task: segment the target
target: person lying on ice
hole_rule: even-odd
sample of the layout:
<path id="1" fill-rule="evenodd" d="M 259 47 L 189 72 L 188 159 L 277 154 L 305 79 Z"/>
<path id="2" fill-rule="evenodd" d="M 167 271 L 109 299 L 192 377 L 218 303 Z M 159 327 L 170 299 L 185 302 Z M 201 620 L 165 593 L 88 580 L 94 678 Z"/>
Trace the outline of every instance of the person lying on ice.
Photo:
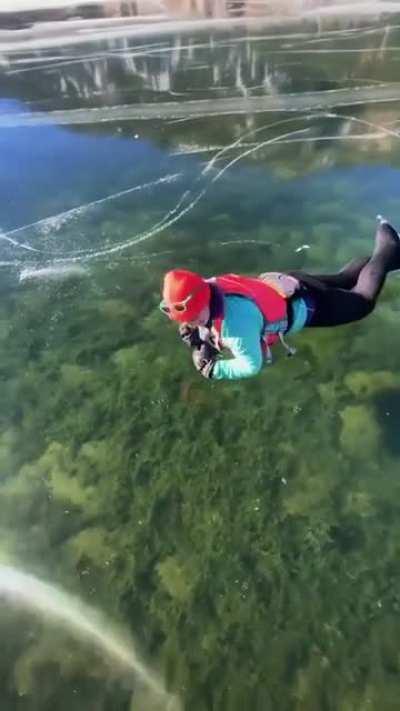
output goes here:
<path id="1" fill-rule="evenodd" d="M 183 269 L 173 269 L 165 275 L 163 286 L 163 299 L 159 307 L 171 320 L 180 323 L 179 331 L 182 339 L 192 350 L 193 363 L 202 376 L 215 380 L 228 379 L 232 380 L 254 376 L 261 370 L 263 363 L 272 361 L 271 346 L 280 341 L 291 356 L 296 351 L 285 343 L 285 336 L 294 334 L 305 328 L 333 327 L 357 321 L 369 315 L 374 309 L 388 273 L 400 268 L 400 238 L 395 229 L 384 219 L 380 218 L 376 233 L 374 250 L 370 257 L 352 261 L 336 274 L 314 275 L 299 271 L 286 273 L 268 272 L 255 277 L 227 274 L 206 279 L 194 272 Z M 222 351 L 229 350 L 232 357 L 222 358 Z"/>

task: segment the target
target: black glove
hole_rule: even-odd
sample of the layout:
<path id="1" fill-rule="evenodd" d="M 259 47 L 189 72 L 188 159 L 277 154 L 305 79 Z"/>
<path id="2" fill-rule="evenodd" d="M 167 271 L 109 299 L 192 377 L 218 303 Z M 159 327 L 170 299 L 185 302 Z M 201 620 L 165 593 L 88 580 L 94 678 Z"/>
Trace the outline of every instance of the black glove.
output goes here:
<path id="1" fill-rule="evenodd" d="M 200 348 L 203 343 L 200 337 L 198 327 L 191 327 L 187 324 L 183 324 L 179 326 L 179 333 L 182 340 L 188 347 L 193 348 Z"/>
<path id="2" fill-rule="evenodd" d="M 193 349 L 192 358 L 195 368 L 204 377 L 210 379 L 212 378 L 212 373 L 215 363 L 218 351 L 209 344 L 205 342 L 203 342 L 200 347 Z"/>

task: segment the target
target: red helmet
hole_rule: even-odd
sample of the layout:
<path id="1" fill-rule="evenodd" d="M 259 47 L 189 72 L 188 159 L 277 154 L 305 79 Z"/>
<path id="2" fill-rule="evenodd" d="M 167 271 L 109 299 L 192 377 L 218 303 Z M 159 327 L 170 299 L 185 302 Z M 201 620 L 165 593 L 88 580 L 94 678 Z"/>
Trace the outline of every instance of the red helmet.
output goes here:
<path id="1" fill-rule="evenodd" d="M 208 306 L 210 297 L 210 287 L 206 280 L 198 274 L 189 270 L 179 269 L 175 269 L 168 272 L 164 277 L 163 292 L 163 300 L 160 306 L 164 313 L 168 315 L 170 319 L 183 323 L 188 322 L 195 321 L 205 307 Z"/>

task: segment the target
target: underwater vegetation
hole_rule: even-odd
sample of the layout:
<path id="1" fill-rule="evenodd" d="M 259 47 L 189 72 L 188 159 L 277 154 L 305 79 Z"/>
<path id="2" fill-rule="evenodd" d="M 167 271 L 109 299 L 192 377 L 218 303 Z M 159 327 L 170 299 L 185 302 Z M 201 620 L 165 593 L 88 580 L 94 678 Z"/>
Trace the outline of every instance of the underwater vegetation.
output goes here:
<path id="1" fill-rule="evenodd" d="M 121 260 L 110 269 L 92 266 L 90 279 L 29 282 L 10 292 L 0 305 L 2 399 L 0 405 L 0 482 L 1 563 L 19 563 L 97 605 L 132 630 L 147 658 L 162 671 L 171 690 L 178 692 L 188 709 L 332 710 L 396 709 L 399 690 L 398 636 L 400 629 L 398 497 L 400 493 L 396 437 L 400 414 L 397 404 L 400 384 L 397 368 L 400 334 L 392 328 L 399 292 L 395 277 L 387 286 L 381 307 L 365 323 L 330 331 L 306 332 L 298 338 L 299 356 L 289 361 L 282 356 L 254 382 L 211 384 L 198 377 L 174 331 L 157 310 L 159 281 L 169 255 L 147 267 Z M 5 653 L 0 654 L 0 673 L 5 694 L 4 709 L 98 708 L 127 710 L 132 698 L 118 672 L 95 652 L 45 623 L 7 610 L 0 617 Z M 253 252 L 253 267 L 261 257 Z"/>
<path id="2" fill-rule="evenodd" d="M 332 35 L 287 37 L 243 39 L 235 33 L 214 44 L 207 36 L 142 46 L 142 57 L 131 58 L 132 43 L 89 45 L 78 59 L 73 48 L 34 57 L 15 57 L 1 80 L 2 95 L 32 101 L 32 110 L 66 110 L 101 108 L 105 117 L 114 104 L 156 101 L 180 102 L 179 92 L 194 102 L 265 97 L 277 111 L 165 120 L 85 122 L 81 125 L 1 128 L 0 147 L 11 172 L 0 173 L 4 210 L 1 227 L 0 336 L 0 566 L 15 566 L 96 608 L 134 638 L 141 656 L 188 711 L 396 711 L 400 705 L 400 439 L 400 281 L 391 275 L 374 314 L 359 324 L 337 329 L 305 331 L 296 338 L 297 356 L 288 360 L 278 348 L 274 364 L 252 381 L 211 383 L 198 376 L 173 327 L 157 310 L 162 272 L 179 265 L 211 274 L 235 271 L 252 274 L 277 269 L 333 270 L 370 251 L 378 210 L 400 227 L 398 204 L 399 158 L 398 103 L 381 101 L 398 77 L 397 26 L 357 27 L 354 19 L 342 32 L 339 20 L 333 20 Z M 0 587 L 0 711 L 163 711 L 105 654 L 45 617 L 12 606 Z M 371 102 L 335 107 L 332 92 L 343 88 Z M 299 95 L 298 112 L 279 107 L 279 95 Z M 332 115 L 322 104 L 328 94 Z M 1 117 L 13 114 L 7 104 Z"/>

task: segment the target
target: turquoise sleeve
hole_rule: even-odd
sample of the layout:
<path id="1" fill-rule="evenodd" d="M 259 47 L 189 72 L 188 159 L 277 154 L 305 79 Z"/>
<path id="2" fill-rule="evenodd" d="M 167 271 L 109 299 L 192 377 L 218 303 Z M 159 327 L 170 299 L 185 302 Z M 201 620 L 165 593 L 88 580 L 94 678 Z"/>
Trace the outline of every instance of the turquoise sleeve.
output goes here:
<path id="1" fill-rule="evenodd" d="M 212 379 L 216 380 L 225 379 L 231 380 L 251 377 L 259 372 L 263 364 L 263 354 L 260 341 L 263 328 L 263 316 L 255 304 L 248 299 L 235 296 L 229 296 L 224 298 L 225 312 L 222 334 L 223 343 L 230 351 L 233 357 L 225 360 L 218 360 L 213 368 Z"/>
<path id="2" fill-rule="evenodd" d="M 303 329 L 307 321 L 308 315 L 307 307 L 306 303 L 304 299 L 299 297 L 292 300 L 292 310 L 293 318 L 292 325 L 288 333 L 289 335 L 297 333 Z"/>

